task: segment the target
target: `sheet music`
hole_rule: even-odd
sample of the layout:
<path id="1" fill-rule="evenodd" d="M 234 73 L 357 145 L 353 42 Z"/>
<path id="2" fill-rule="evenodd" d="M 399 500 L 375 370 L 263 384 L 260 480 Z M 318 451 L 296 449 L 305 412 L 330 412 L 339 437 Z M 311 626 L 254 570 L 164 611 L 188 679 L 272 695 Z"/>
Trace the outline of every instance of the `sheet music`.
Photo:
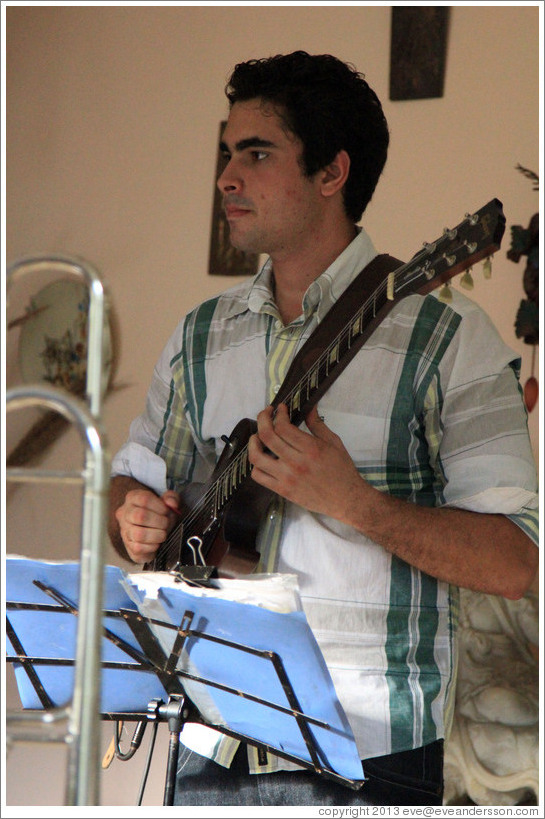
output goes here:
<path id="1" fill-rule="evenodd" d="M 38 561 L 16 556 L 6 556 L 6 604 L 13 602 L 51 607 L 51 610 L 5 610 L 7 615 L 27 655 L 31 657 L 66 661 L 67 664 L 58 666 L 38 665 L 34 666 L 43 685 L 56 706 L 63 706 L 71 700 L 74 676 L 73 661 L 76 642 L 77 618 L 67 610 L 62 611 L 54 599 L 37 587 L 34 581 L 38 581 L 59 591 L 69 601 L 77 605 L 79 594 L 79 562 Z M 145 710 L 149 701 L 156 697 L 167 699 L 168 695 L 154 671 L 137 671 L 117 668 L 103 670 L 101 706 L 103 712 L 130 711 Z M 122 569 L 112 566 L 105 566 L 103 609 L 114 611 L 128 608 L 136 611 L 136 606 L 123 589 L 122 580 L 126 574 Z M 15 675 L 23 707 L 30 709 L 41 708 L 40 700 L 23 667 L 15 664 Z M 102 661 L 123 664 L 131 664 L 136 670 L 138 662 L 110 640 L 102 639 Z M 132 648 L 139 650 L 139 645 L 130 629 L 121 617 L 104 617 L 104 625 Z M 6 648 L 8 653 L 13 653 L 13 647 L 7 637 Z"/>
<path id="2" fill-rule="evenodd" d="M 103 667 L 101 704 L 103 713 L 145 711 L 153 698 L 168 699 L 168 695 L 156 674 L 130 656 L 131 650 L 143 650 L 123 617 L 114 615 L 121 610 L 141 615 L 168 658 L 171 654 L 172 673 L 180 680 L 187 695 L 195 703 L 205 723 L 226 727 L 237 735 L 271 747 L 293 759 L 314 762 L 308 744 L 318 756 L 320 764 L 351 780 L 363 780 L 363 771 L 350 725 L 338 700 L 328 669 L 301 606 L 295 575 L 259 575 L 219 581 L 217 589 L 197 588 L 163 573 L 141 572 L 130 574 L 117 567 L 104 567 L 104 626 L 121 640 L 120 646 L 104 636 L 102 663 L 132 663 L 130 668 Z M 79 587 L 79 563 L 38 561 L 17 557 L 6 558 L 6 590 L 7 614 L 28 657 L 65 659 L 66 665 L 33 665 L 54 704 L 63 705 L 71 699 L 77 619 L 70 605 L 77 607 Z M 21 698 L 24 708 L 42 707 L 21 662 L 14 665 Z M 36 586 L 35 580 L 57 591 L 68 604 L 65 608 Z M 14 654 L 14 647 L 8 640 L 7 652 Z M 183 646 L 178 659 L 176 639 Z M 9 607 L 14 603 L 24 604 L 19 608 Z M 285 677 L 279 676 L 278 663 Z M 289 701 L 293 693 L 298 702 Z"/>
<path id="3" fill-rule="evenodd" d="M 328 726 L 308 725 L 312 738 L 322 757 L 334 770 L 351 779 L 363 779 L 362 766 L 350 726 L 338 699 L 323 657 L 302 609 L 295 575 L 265 575 L 232 580 L 221 580 L 221 590 L 196 588 L 180 582 L 157 583 L 144 575 L 128 575 L 124 585 L 142 613 L 175 625 L 181 622 L 187 610 L 193 613 L 191 629 L 222 640 L 263 652 L 274 651 L 280 656 L 288 678 L 295 692 L 301 712 Z M 302 759 L 311 760 L 284 689 L 269 659 L 200 638 L 187 638 L 178 666 L 180 670 L 244 693 L 244 697 L 187 679 L 183 686 L 208 722 L 222 725 Z M 153 631 L 166 653 L 170 653 L 176 636 L 174 631 L 154 624 Z M 282 712 L 251 701 L 251 697 L 263 699 L 287 710 Z"/>

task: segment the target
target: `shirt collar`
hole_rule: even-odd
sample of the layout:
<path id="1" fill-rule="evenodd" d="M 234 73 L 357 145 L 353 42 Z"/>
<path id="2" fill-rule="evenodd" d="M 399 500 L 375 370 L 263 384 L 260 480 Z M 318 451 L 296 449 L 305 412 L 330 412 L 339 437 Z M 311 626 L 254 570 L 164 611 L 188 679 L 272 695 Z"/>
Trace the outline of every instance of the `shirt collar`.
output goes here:
<path id="1" fill-rule="evenodd" d="M 367 232 L 362 227 L 357 227 L 358 232 L 356 237 L 324 272 L 309 286 L 303 300 L 304 310 L 306 317 L 315 311 L 319 322 L 325 315 L 349 285 L 377 254 L 376 250 Z"/>
<path id="2" fill-rule="evenodd" d="M 357 226 L 357 235 L 354 239 L 326 270 L 308 287 L 303 299 L 303 308 L 305 320 L 315 311 L 319 322 L 346 288 L 366 265 L 378 254 L 365 228 Z M 237 315 L 248 309 L 253 312 L 278 315 L 274 301 L 272 277 L 272 260 L 268 258 L 256 276 L 238 291 L 239 298 L 233 305 L 231 315 Z"/>

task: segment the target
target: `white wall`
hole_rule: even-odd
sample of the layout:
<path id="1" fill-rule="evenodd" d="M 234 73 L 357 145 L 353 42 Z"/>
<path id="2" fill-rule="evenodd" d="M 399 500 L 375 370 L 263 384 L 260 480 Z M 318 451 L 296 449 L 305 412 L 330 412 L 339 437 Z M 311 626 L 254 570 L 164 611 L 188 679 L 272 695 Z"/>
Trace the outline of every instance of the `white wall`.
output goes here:
<path id="1" fill-rule="evenodd" d="M 206 274 L 218 128 L 227 111 L 222 89 L 233 64 L 248 58 L 299 49 L 332 53 L 357 65 L 381 98 L 392 133 L 390 159 L 364 222 L 379 249 L 404 259 L 494 196 L 502 200 L 508 223 L 502 250 L 496 255 L 492 280 L 485 283 L 475 271 L 475 298 L 487 309 L 505 340 L 523 357 L 522 382 L 530 375 L 531 349 L 515 338 L 514 321 L 522 290 L 523 265 L 506 260 L 511 224 L 526 224 L 538 208 L 538 196 L 514 166 L 519 163 L 538 172 L 538 5 L 452 6 L 444 97 L 399 103 L 388 101 L 390 7 L 381 5 L 129 7 L 13 6 L 7 9 L 7 262 L 38 252 L 74 253 L 95 263 L 107 283 L 120 324 L 121 349 L 116 382 L 125 386 L 107 398 L 104 419 L 112 452 L 124 441 L 129 421 L 141 409 L 152 368 L 162 346 L 180 317 L 199 301 L 234 282 Z M 79 503 L 73 491 L 24 487 L 8 490 L 8 550 L 36 557 L 74 558 L 78 552 Z M 20 746 L 8 754 L 8 805 L 62 805 L 64 770 L 53 751 Z M 143 758 L 116 764 L 104 775 L 103 804 L 134 805 Z M 54 467 L 78 456 L 80 447 L 71 431 L 48 452 L 45 462 Z M 7 336 L 7 384 L 18 383 L 16 329 Z M 160 760 L 148 792 L 149 804 L 161 802 L 163 784 Z M 12 315 L 23 309 L 30 289 L 27 285 L 13 295 Z M 532 442 L 538 452 L 538 407 L 530 416 Z M 22 428 L 16 421 L 8 437 L 8 451 Z M 28 768 L 38 772 L 34 785 L 28 781 Z M 117 562 L 111 549 L 107 561 Z"/>

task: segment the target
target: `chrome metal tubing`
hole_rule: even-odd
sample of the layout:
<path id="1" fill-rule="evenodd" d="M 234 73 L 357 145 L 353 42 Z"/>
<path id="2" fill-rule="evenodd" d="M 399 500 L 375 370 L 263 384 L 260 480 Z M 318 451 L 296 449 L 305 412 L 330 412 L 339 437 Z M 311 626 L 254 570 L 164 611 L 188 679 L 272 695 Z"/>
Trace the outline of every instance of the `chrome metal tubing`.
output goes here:
<path id="1" fill-rule="evenodd" d="M 104 434 L 97 420 L 92 417 L 85 403 L 53 387 L 39 386 L 26 386 L 6 391 L 6 411 L 37 405 L 59 411 L 76 426 L 87 444 L 87 451 L 83 497 L 82 534 L 80 562 L 79 597 L 73 699 L 70 707 L 66 741 L 69 746 L 66 801 L 70 805 L 99 805 L 101 637 L 102 631 L 103 570 L 109 478 L 109 459 Z M 52 719 L 44 712 L 43 725 L 47 727 Z M 10 468 L 6 472 L 6 479 L 10 480 Z M 10 718 L 9 714 L 6 721 L 9 727 Z"/>
<path id="2" fill-rule="evenodd" d="M 70 717 L 70 708 L 62 706 L 44 711 L 34 711 L 8 712 L 6 716 L 6 743 L 8 747 L 17 742 L 54 742 L 65 743 L 69 741 L 68 724 Z"/>
<path id="3" fill-rule="evenodd" d="M 22 481 L 25 472 L 29 481 L 77 481 L 83 484 L 78 617 L 74 675 L 74 688 L 72 700 L 66 707 L 46 711 L 41 714 L 10 713 L 6 715 L 9 743 L 9 726 L 13 728 L 12 741 L 31 741 L 32 734 L 31 725 L 36 725 L 35 741 L 45 738 L 56 741 L 64 734 L 68 749 L 68 764 L 66 788 L 66 805 L 99 805 L 101 664 L 104 549 L 106 538 L 110 462 L 106 438 L 101 422 L 104 365 L 105 291 L 96 269 L 86 261 L 66 256 L 44 256 L 22 258 L 7 270 L 6 292 L 20 276 L 48 271 L 83 278 L 89 287 L 89 302 L 86 389 L 86 401 L 82 400 L 59 388 L 40 384 L 11 388 L 6 393 L 6 411 L 33 406 L 46 407 L 62 414 L 75 425 L 86 444 L 84 469 L 80 472 L 65 473 L 29 467 L 6 469 L 6 480 Z"/>

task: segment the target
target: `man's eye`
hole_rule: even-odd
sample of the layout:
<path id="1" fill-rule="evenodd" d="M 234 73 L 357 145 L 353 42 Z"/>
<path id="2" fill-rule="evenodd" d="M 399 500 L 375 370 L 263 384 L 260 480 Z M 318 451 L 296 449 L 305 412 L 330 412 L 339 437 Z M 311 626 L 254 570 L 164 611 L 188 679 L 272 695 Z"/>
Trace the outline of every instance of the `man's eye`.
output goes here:
<path id="1" fill-rule="evenodd" d="M 268 157 L 269 155 L 267 152 L 259 150 L 256 150 L 252 151 L 252 156 L 254 160 L 259 161 L 260 161 Z"/>

